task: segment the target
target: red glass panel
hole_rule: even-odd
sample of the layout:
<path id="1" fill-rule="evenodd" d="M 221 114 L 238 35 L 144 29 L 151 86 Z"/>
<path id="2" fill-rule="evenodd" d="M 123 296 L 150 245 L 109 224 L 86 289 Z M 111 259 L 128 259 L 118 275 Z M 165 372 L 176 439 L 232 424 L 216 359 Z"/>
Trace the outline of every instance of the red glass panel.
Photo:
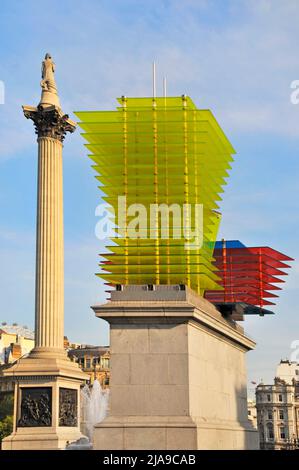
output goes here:
<path id="1" fill-rule="evenodd" d="M 288 275 L 283 269 L 291 267 L 283 261 L 293 261 L 291 258 L 269 247 L 248 247 L 226 248 L 225 242 L 217 242 L 217 247 L 221 243 L 223 243 L 223 248 L 218 248 L 214 250 L 215 265 L 217 269 L 217 275 L 222 279 L 218 282 L 224 289 L 220 291 L 206 291 L 205 296 L 210 301 L 215 303 L 226 302 L 245 302 L 252 305 L 256 305 L 261 307 L 265 305 L 274 305 L 273 303 L 265 299 L 279 297 L 269 291 L 282 289 L 273 284 L 281 283 L 285 282 L 279 277 Z"/>

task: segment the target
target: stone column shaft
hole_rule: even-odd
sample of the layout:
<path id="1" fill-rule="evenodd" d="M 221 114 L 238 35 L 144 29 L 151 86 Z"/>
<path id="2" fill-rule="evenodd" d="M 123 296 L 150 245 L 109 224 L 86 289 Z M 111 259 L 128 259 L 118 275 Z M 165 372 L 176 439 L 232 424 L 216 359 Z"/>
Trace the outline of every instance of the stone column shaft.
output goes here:
<path id="1" fill-rule="evenodd" d="M 35 348 L 48 348 L 63 349 L 64 326 L 64 256 L 63 233 L 63 179 L 62 156 L 62 141 L 51 137 L 43 136 L 38 138 L 38 187 L 36 265 L 36 295 L 35 318 Z"/>

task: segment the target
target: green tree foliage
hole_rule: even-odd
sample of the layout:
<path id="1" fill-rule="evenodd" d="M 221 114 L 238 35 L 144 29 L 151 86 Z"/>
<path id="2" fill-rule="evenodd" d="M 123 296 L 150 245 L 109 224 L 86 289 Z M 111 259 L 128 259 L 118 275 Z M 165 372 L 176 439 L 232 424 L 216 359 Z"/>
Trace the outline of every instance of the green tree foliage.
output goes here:
<path id="1" fill-rule="evenodd" d="M 13 426 L 13 393 L 6 393 L 1 392 L 0 395 L 0 444 L 2 439 L 12 433 Z"/>
<path id="2" fill-rule="evenodd" d="M 2 421 L 5 417 L 13 414 L 13 392 L 1 392 L 0 395 L 0 421 Z"/>
<path id="3" fill-rule="evenodd" d="M 6 416 L 4 419 L 0 420 L 0 444 L 2 440 L 2 439 L 7 436 L 11 434 L 13 429 L 13 416 Z"/>

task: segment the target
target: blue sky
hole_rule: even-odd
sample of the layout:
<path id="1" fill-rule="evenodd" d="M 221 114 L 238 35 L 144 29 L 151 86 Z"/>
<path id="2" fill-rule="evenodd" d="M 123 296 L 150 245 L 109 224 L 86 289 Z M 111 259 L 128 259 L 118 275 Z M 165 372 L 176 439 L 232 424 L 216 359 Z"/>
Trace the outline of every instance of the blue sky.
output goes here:
<path id="1" fill-rule="evenodd" d="M 37 105 L 40 95 L 40 65 L 45 52 L 51 52 L 57 65 L 56 77 L 64 111 L 72 115 L 73 110 L 96 109 L 113 109 L 117 96 L 146 96 L 151 94 L 151 62 L 157 60 L 158 90 L 162 91 L 162 76 L 167 75 L 169 95 L 189 94 L 199 107 L 211 109 L 234 146 L 237 153 L 222 205 L 223 219 L 220 235 L 227 239 L 239 239 L 247 245 L 268 245 L 298 259 L 299 106 L 290 103 L 291 82 L 299 78 L 299 55 L 296 47 L 299 37 L 299 4 L 297 0 L 117 0 L 50 1 L 43 14 L 44 4 L 38 1 L 2 0 L 0 10 L 0 78 L 5 84 L 5 104 L 0 105 L 0 240 L 1 320 L 33 326 L 36 187 L 36 145 L 32 124 L 22 116 L 21 104 Z M 78 132 L 65 140 L 64 155 L 65 243 L 65 331 L 71 340 L 99 344 L 108 344 L 108 329 L 106 323 L 95 318 L 89 306 L 105 300 L 104 288 L 94 274 L 97 270 L 98 254 L 103 248 L 94 235 L 96 205 L 100 202 L 95 179 Z M 272 317 L 246 319 L 246 332 L 258 342 L 256 350 L 248 355 L 249 379 L 271 381 L 280 357 L 289 357 L 291 341 L 299 339 L 298 301 L 299 264 L 296 260 Z"/>

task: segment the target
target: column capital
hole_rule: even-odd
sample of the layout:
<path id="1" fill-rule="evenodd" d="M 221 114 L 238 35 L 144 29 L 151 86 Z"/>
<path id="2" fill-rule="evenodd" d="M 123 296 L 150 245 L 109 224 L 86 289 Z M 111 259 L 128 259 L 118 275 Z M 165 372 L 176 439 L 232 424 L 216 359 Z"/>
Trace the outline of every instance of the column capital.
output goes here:
<path id="1" fill-rule="evenodd" d="M 23 106 L 23 111 L 26 118 L 32 120 L 34 124 L 35 128 L 35 133 L 40 137 L 50 137 L 55 139 L 61 142 L 63 141 L 67 132 L 71 133 L 75 131 L 76 127 L 76 123 L 70 119 L 68 115 L 63 113 L 60 108 L 54 105 L 52 106 L 46 106 L 40 105 L 37 107 L 27 106 Z"/>

